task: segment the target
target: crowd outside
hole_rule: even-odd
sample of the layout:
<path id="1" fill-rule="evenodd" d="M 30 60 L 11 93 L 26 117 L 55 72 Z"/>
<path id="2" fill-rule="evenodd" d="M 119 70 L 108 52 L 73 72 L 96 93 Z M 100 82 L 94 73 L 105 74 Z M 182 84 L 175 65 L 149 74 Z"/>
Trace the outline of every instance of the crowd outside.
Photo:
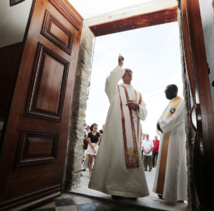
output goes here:
<path id="1" fill-rule="evenodd" d="M 147 166 L 149 166 L 149 172 L 155 167 L 157 162 L 158 156 L 159 147 L 160 141 L 158 140 L 158 136 L 155 136 L 153 142 L 153 148 L 149 147 L 148 150 L 147 148 L 149 144 L 150 145 L 152 146 L 151 140 L 149 138 L 149 134 L 142 133 L 141 138 L 141 142 L 140 144 L 142 152 L 142 158 L 145 171 L 147 171 Z M 88 135 L 90 131 L 91 133 L 90 126 L 85 123 L 84 124 L 84 133 L 83 148 L 83 152 L 84 156 L 82 162 L 82 170 L 85 171 L 89 166 L 89 156 L 92 154 L 88 154 L 88 153 L 87 149 L 89 144 L 88 139 Z M 99 143 L 100 145 L 101 141 L 105 126 L 105 124 L 103 124 L 101 129 L 96 132 L 99 133 L 100 140 Z M 93 168 L 94 159 L 92 162 L 92 170 Z M 145 153 L 145 149 L 147 149 L 147 151 L 147 153 Z M 98 127 L 96 123 L 96 129 Z M 96 153 L 94 154 L 97 154 L 97 150 Z M 146 138 L 147 136 L 148 140 Z M 152 150 L 152 151 L 149 150 L 153 149 Z"/>
<path id="2" fill-rule="evenodd" d="M 149 173 L 152 169 L 152 168 L 156 167 L 156 163 L 157 163 L 159 147 L 160 141 L 158 140 L 158 136 L 155 136 L 153 141 L 149 140 L 149 134 L 142 133 L 140 147 L 141 145 L 142 155 L 142 159 L 144 167 L 144 170 L 147 171 L 147 166 L 149 166 Z M 82 170 L 85 171 L 88 167 L 89 169 L 89 156 L 91 156 L 91 154 L 88 154 L 88 153 L 87 149 L 89 144 L 88 139 L 88 135 L 90 131 L 91 133 L 90 126 L 85 123 L 84 124 L 84 135 L 83 146 L 84 156 L 82 162 Z M 96 126 L 97 133 L 99 133 L 100 140 L 98 146 L 101 142 L 101 141 L 105 126 L 105 124 L 102 125 L 102 129 L 98 130 L 97 129 L 98 127 L 96 123 L 94 123 Z M 93 169 L 94 158 L 97 156 L 95 155 L 94 156 L 92 159 L 92 165 L 91 169 Z M 147 153 L 145 153 L 145 149 L 147 149 Z M 152 145 L 153 147 L 152 149 L 151 147 Z M 95 154 L 97 154 L 97 150 L 96 152 Z M 150 147 L 147 146 L 151 145 Z M 152 151 L 149 150 L 153 149 L 152 150 Z M 153 142 L 153 145 L 152 144 L 152 143 Z"/>

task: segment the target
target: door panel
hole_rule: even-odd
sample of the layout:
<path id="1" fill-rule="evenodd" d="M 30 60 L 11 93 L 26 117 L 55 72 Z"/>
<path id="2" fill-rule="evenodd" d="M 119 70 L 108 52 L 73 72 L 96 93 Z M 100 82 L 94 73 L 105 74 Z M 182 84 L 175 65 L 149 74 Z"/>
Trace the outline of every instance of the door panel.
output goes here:
<path id="1" fill-rule="evenodd" d="M 0 160 L 0 167 L 1 171 L 0 180 L 0 205 L 1 209 L 22 209 L 43 201 L 60 194 L 62 190 L 62 183 L 65 160 L 66 148 L 73 91 L 82 25 L 82 18 L 66 0 L 36 0 L 34 6 L 27 34 L 23 53 L 11 107 L 4 137 Z"/>
<path id="2" fill-rule="evenodd" d="M 25 112 L 26 115 L 35 116 L 41 118 L 45 118 L 49 120 L 61 120 L 62 116 L 65 94 L 68 74 L 69 70 L 70 62 L 69 62 L 44 45 L 39 42 L 37 56 L 34 73 L 32 78 L 33 78 L 31 83 L 30 92 L 28 100 L 28 104 L 27 108 Z"/>
<path id="3" fill-rule="evenodd" d="M 214 174 L 210 169 L 214 162 L 213 152 L 214 148 L 214 130 L 213 132 L 214 119 L 212 106 L 211 93 L 209 82 L 208 68 L 204 41 L 202 25 L 200 13 L 200 9 L 198 0 L 181 0 L 182 25 L 183 27 L 183 42 L 185 50 L 185 57 L 187 70 L 191 88 L 190 89 L 192 99 L 189 99 L 191 105 L 191 109 L 195 111 L 195 115 L 191 115 L 190 118 L 196 117 L 196 125 L 192 125 L 196 132 L 194 143 L 193 158 L 193 167 L 194 181 L 200 203 L 198 210 L 214 210 L 214 206 L 212 200 L 212 194 L 209 193 L 210 189 L 214 189 L 214 184 L 213 180 Z"/>

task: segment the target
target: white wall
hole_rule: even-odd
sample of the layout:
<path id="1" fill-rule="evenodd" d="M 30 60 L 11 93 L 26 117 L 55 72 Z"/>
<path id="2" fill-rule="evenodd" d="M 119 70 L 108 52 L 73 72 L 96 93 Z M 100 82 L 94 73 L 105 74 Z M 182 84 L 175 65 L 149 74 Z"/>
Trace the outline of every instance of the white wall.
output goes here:
<path id="1" fill-rule="evenodd" d="M 203 29 L 205 44 L 206 49 L 207 61 L 209 65 L 210 69 L 210 83 L 212 96 L 213 108 L 214 110 L 214 86 L 213 88 L 212 83 L 214 80 L 214 13 L 212 7 L 212 0 L 199 0 L 201 14 Z"/>
<path id="2" fill-rule="evenodd" d="M 25 30 L 27 23 L 32 3 L 33 0 L 25 0 L 25 1 L 11 7 L 10 6 L 10 0 L 0 0 L 0 47 L 3 47 L 18 43 L 23 41 Z"/>

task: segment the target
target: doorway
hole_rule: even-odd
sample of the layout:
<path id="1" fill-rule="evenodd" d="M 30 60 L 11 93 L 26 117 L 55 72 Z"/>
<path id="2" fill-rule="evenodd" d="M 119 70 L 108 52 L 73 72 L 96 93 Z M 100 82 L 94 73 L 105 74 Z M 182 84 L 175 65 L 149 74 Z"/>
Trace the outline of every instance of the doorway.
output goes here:
<path id="1" fill-rule="evenodd" d="M 181 64 L 179 32 L 179 27 L 177 22 L 176 22 L 144 28 L 98 37 L 96 39 L 93 62 L 90 90 L 86 113 L 86 122 L 89 126 L 94 123 L 98 123 L 98 128 L 101 129 L 107 115 L 109 104 L 108 99 L 104 91 L 106 78 L 112 70 L 116 67 L 118 55 L 121 54 L 125 57 L 124 67 L 130 67 L 134 72 L 132 83 L 136 89 L 142 93 L 143 98 L 147 105 L 148 115 L 146 121 L 142 122 L 143 132 L 150 134 L 150 138 L 153 139 L 156 134 L 156 122 L 159 117 L 168 103 L 163 92 L 168 84 L 177 84 L 179 91 L 178 95 L 183 97 L 183 90 Z M 72 190 L 72 192 L 99 196 L 106 198 L 105 194 L 92 190 L 88 189 L 89 175 L 88 168 L 82 174 L 80 186 Z M 152 192 L 155 169 L 155 167 L 152 172 L 146 172 L 146 176 L 149 187 L 150 195 L 149 200 L 154 201 L 158 200 L 157 195 Z M 142 204 L 145 204 L 145 199 L 142 199 Z"/>

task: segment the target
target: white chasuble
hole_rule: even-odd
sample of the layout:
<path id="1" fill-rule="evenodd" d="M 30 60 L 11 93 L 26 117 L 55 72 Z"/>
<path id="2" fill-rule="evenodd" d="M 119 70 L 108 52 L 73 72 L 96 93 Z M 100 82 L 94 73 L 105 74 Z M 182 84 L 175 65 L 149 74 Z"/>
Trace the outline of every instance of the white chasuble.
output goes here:
<path id="1" fill-rule="evenodd" d="M 144 172 L 140 150 L 140 136 L 142 131 L 141 127 L 140 120 L 145 120 L 147 113 L 146 106 L 140 93 L 135 90 L 132 85 L 122 84 L 118 85 L 118 81 L 121 79 L 125 72 L 123 68 L 117 66 L 109 75 L 106 80 L 105 90 L 110 102 L 110 105 L 106 120 L 104 133 L 103 134 L 102 139 L 95 162 L 89 184 L 89 188 L 93 189 L 112 195 L 116 195 L 126 197 L 141 197 L 148 196 L 149 194 Z M 129 109 L 127 105 L 128 100 L 136 100 L 139 104 L 139 108 L 137 111 Z"/>
<path id="2" fill-rule="evenodd" d="M 159 194 L 163 195 L 164 199 L 169 201 L 174 202 L 181 200 L 187 200 L 187 171 L 186 164 L 185 129 L 185 114 L 184 101 L 179 97 L 177 97 L 170 101 L 170 102 L 159 119 L 158 121 L 163 132 L 160 138 L 160 146 L 157 164 L 153 191 Z"/>

